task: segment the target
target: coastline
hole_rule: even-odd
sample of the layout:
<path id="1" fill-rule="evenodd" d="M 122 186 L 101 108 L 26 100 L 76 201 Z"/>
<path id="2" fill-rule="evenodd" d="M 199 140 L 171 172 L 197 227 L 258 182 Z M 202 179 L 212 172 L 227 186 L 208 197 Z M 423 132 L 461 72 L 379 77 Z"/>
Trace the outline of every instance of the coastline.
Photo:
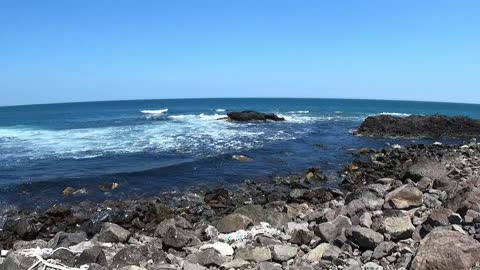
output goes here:
<path id="1" fill-rule="evenodd" d="M 362 149 L 358 160 L 348 165 L 342 173 L 344 181 L 339 188 L 324 188 L 312 179 L 313 185 L 303 176 L 281 178 L 273 182 L 242 184 L 237 190 L 217 189 L 200 194 L 187 193 L 180 196 L 174 208 L 166 205 L 173 199 L 167 197 L 145 200 L 108 201 L 94 206 L 79 205 L 70 209 L 59 204 L 43 213 L 18 212 L 3 221 L 2 249 L 16 248 L 3 261 L 11 263 L 14 255 L 25 260 L 29 258 L 18 250 L 34 246 L 54 248 L 65 245 L 74 250 L 73 258 L 89 251 L 93 247 L 101 246 L 108 266 L 117 269 L 132 264 L 148 269 L 204 269 L 200 267 L 246 269 L 257 267 L 261 269 L 316 269 L 323 267 L 335 269 L 408 269 L 413 265 L 422 270 L 426 254 L 444 264 L 441 258 L 434 257 L 426 243 L 446 238 L 476 246 L 475 218 L 480 216 L 474 204 L 463 205 L 464 201 L 475 199 L 467 194 L 476 189 L 474 181 L 478 175 L 480 144 L 473 142 L 466 145 L 417 145 L 379 149 Z M 155 256 L 147 251 L 140 254 L 133 251 L 163 243 Z M 132 258 L 118 255 L 127 251 L 134 252 L 137 260 L 134 264 Z M 467 250 L 447 252 L 467 253 L 475 259 L 476 255 Z M 102 240 L 114 244 L 103 248 Z M 463 193 L 455 189 L 460 185 L 465 187 Z M 320 173 L 314 178 L 323 179 Z M 119 236 L 127 234 L 125 240 Z M 438 233 L 440 237 L 429 237 Z M 77 249 L 83 245 L 84 250 Z"/>

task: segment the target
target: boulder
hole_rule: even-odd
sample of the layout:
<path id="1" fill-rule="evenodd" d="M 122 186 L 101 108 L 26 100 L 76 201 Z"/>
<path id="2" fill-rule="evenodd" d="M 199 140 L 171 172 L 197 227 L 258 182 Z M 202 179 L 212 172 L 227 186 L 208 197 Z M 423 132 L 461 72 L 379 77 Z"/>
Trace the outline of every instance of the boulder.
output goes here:
<path id="1" fill-rule="evenodd" d="M 292 220 L 288 217 L 286 213 L 280 212 L 278 210 L 271 208 L 264 208 L 260 205 L 246 205 L 235 209 L 234 213 L 243 215 L 251 219 L 254 224 L 257 225 L 261 223 L 259 222 L 264 222 L 269 223 L 272 227 L 276 228 L 280 228 L 290 221 Z"/>
<path id="2" fill-rule="evenodd" d="M 388 215 L 390 216 L 385 215 L 383 219 L 381 227 L 383 232 L 389 234 L 392 238 L 397 240 L 410 238 L 415 229 L 408 214 L 397 211 L 395 213 Z"/>
<path id="3" fill-rule="evenodd" d="M 58 232 L 48 243 L 48 247 L 54 249 L 61 247 L 67 247 L 72 246 L 78 244 L 87 240 L 87 235 L 85 232 L 81 231 L 80 232 L 70 233 L 62 232 Z"/>
<path id="4" fill-rule="evenodd" d="M 424 182 L 429 182 L 429 181 L 441 178 L 447 175 L 447 170 L 445 166 L 438 161 L 430 160 L 423 160 L 423 159 L 416 162 L 416 163 L 409 167 L 405 175 L 405 178 L 409 178 L 417 182 L 422 180 L 422 178 L 425 178 Z M 426 184 L 422 182 L 422 185 Z"/>
<path id="5" fill-rule="evenodd" d="M 438 228 L 432 231 L 422 240 L 418 248 L 417 253 L 412 265 L 415 270 L 449 270 L 453 269 L 458 270 L 470 270 L 480 259 L 480 243 L 472 238 L 456 231 L 451 231 Z"/>
<path id="6" fill-rule="evenodd" d="M 305 258 L 310 262 L 317 262 L 321 261 L 326 251 L 334 247 L 330 244 L 326 243 L 322 243 L 307 253 Z"/>
<path id="7" fill-rule="evenodd" d="M 178 249 L 180 249 L 186 246 L 191 240 L 194 236 L 192 231 L 190 231 L 175 227 L 170 227 L 166 233 L 163 239 L 163 243 L 165 246 L 172 247 Z"/>
<path id="8" fill-rule="evenodd" d="M 200 250 L 213 249 L 215 250 L 223 256 L 231 256 L 234 254 L 234 250 L 233 249 L 229 244 L 221 242 L 217 242 L 210 244 L 206 244 L 200 247 Z"/>
<path id="9" fill-rule="evenodd" d="M 353 241 L 361 247 L 367 249 L 373 249 L 379 244 L 384 241 L 384 236 L 381 234 L 370 229 L 359 226 L 353 226 L 351 230 L 352 238 Z"/>
<path id="10" fill-rule="evenodd" d="M 297 247 L 292 246 L 288 245 L 275 245 L 271 247 L 271 252 L 273 260 L 279 262 L 285 262 L 292 258 L 296 256 L 298 250 Z"/>
<path id="11" fill-rule="evenodd" d="M 375 259 L 379 260 L 384 257 L 391 255 L 395 250 L 397 248 L 397 244 L 393 243 L 395 242 L 386 241 L 381 243 L 374 249 L 372 257 Z"/>
<path id="12" fill-rule="evenodd" d="M 26 270 L 30 268 L 37 260 L 36 258 L 26 256 L 17 251 L 13 252 L 10 252 L 5 259 L 0 267 L 0 269 L 5 270 Z"/>
<path id="13" fill-rule="evenodd" d="M 56 260 L 62 263 L 67 266 L 72 267 L 74 266 L 75 262 L 75 256 L 71 251 L 64 249 L 59 249 L 49 256 L 50 259 Z"/>
<path id="14" fill-rule="evenodd" d="M 257 262 L 268 261 L 272 259 L 272 255 L 270 249 L 267 247 L 244 247 L 246 248 L 241 248 L 236 251 L 235 253 L 235 257 L 236 259 L 240 259 L 248 261 L 253 261 Z"/>
<path id="15" fill-rule="evenodd" d="M 94 248 L 87 249 L 82 252 L 78 258 L 76 262 L 76 266 L 78 267 L 82 265 L 95 263 L 96 264 L 106 267 L 108 267 L 108 263 L 105 254 L 102 249 L 103 248 L 97 247 L 92 247 Z"/>
<path id="16" fill-rule="evenodd" d="M 253 220 L 243 215 L 234 213 L 229 215 L 225 216 L 218 221 L 217 226 L 216 226 L 219 232 L 223 233 L 227 233 L 234 232 L 239 230 L 243 230 L 247 229 L 248 226 L 253 225 Z"/>
<path id="17" fill-rule="evenodd" d="M 345 234 L 345 231 L 349 230 L 352 226 L 352 222 L 351 221 L 348 217 L 344 216 L 339 216 L 332 222 L 326 222 L 318 225 L 315 229 L 315 234 L 320 237 L 323 241 L 331 243 L 337 238 Z"/>
<path id="18" fill-rule="evenodd" d="M 274 114 L 270 114 L 262 113 L 254 111 L 244 111 L 240 112 L 231 112 L 227 114 L 229 120 L 232 121 L 238 122 L 259 121 L 268 121 L 266 120 L 275 121 L 285 121 L 285 118 L 281 117 L 278 116 Z"/>
<path id="19" fill-rule="evenodd" d="M 227 259 L 214 249 L 206 249 L 197 253 L 198 263 L 203 266 L 207 267 L 216 266 L 220 266 L 225 263 Z"/>
<path id="20" fill-rule="evenodd" d="M 98 241 L 103 242 L 112 242 L 114 243 L 119 242 L 123 243 L 127 242 L 128 238 L 129 238 L 131 233 L 127 230 L 116 224 L 112 223 L 105 223 L 102 228 L 100 232 L 97 236 L 98 236 Z"/>
<path id="21" fill-rule="evenodd" d="M 397 209 L 407 209 L 413 207 L 419 206 L 423 204 L 423 193 L 419 189 L 414 186 L 410 184 L 406 184 L 397 188 L 386 195 L 385 200 L 385 207 L 391 207 Z"/>

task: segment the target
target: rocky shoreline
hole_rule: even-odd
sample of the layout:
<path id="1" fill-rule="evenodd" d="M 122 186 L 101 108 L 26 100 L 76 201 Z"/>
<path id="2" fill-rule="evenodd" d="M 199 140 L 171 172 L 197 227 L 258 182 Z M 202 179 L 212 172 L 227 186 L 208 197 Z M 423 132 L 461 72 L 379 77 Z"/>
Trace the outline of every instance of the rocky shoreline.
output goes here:
<path id="1" fill-rule="evenodd" d="M 188 193 L 178 198 L 174 208 L 167 204 L 168 198 L 132 201 L 108 201 L 99 205 L 82 204 L 73 206 L 57 205 L 42 213 L 13 210 L 5 214 L 0 221 L 1 269 L 189 269 L 257 269 L 264 270 L 297 269 L 366 269 L 370 270 L 391 269 L 472 269 L 480 258 L 480 145 L 473 140 L 467 145 L 413 145 L 405 148 L 396 146 L 378 150 L 360 148 L 358 160 L 348 165 L 342 172 L 343 182 L 338 189 L 321 187 L 318 183 L 326 180 L 321 171 L 312 169 L 305 176 L 280 178 L 270 183 L 246 183 L 239 190 L 216 189 L 200 194 Z"/>
<path id="2" fill-rule="evenodd" d="M 391 137 L 414 138 L 471 138 L 480 136 L 480 120 L 473 119 L 468 117 L 462 116 L 428 115 L 411 115 L 407 117 L 401 117 L 389 115 L 368 116 L 355 133 L 355 134 L 373 137 Z"/>

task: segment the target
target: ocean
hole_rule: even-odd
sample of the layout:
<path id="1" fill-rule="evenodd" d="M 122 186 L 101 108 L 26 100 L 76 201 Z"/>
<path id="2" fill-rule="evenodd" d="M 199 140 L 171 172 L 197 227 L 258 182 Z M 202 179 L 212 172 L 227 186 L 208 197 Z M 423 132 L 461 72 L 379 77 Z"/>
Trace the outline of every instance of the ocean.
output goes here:
<path id="1" fill-rule="evenodd" d="M 429 140 L 376 139 L 353 136 L 352 132 L 367 116 L 382 114 L 405 116 L 412 114 L 431 114 L 464 115 L 480 119 L 480 105 L 424 102 L 367 100 L 318 99 L 252 99 L 192 99 L 146 100 L 72 103 L 0 107 L 0 205 L 14 205 L 39 208 L 62 202 L 76 202 L 86 200 L 99 201 L 132 197 L 159 196 L 166 192 L 234 185 L 246 180 L 265 181 L 280 176 L 305 173 L 309 167 L 320 167 L 329 177 L 328 185 L 334 185 L 340 181 L 339 170 L 354 158 L 350 150 L 362 147 L 382 147 L 389 144 L 433 143 Z M 226 116 L 227 111 L 253 110 L 275 113 L 285 117 L 287 122 L 250 123 L 233 123 L 218 119 Z M 63 197 L 62 190 L 68 187 L 84 188 L 87 193 Z M 98 185 L 114 182 L 121 184 L 118 189 L 105 192 Z M 242 162 L 232 159 L 232 155 L 243 155 L 253 158 L 252 162 Z"/>

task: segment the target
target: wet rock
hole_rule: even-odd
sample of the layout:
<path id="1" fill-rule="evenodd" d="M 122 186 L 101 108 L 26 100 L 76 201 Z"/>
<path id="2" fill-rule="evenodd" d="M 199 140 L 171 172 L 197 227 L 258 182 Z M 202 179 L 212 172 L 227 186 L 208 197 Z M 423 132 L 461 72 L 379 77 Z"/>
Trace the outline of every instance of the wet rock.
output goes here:
<path id="1" fill-rule="evenodd" d="M 36 238 L 40 230 L 42 229 L 43 225 L 39 223 L 36 223 L 34 220 L 25 218 L 20 218 L 16 223 L 15 227 L 15 231 L 20 238 L 26 240 L 32 240 Z"/>
<path id="2" fill-rule="evenodd" d="M 295 247 L 288 245 L 274 245 L 271 249 L 271 254 L 274 261 L 283 262 L 287 261 L 292 258 L 296 256 L 298 249 Z"/>
<path id="3" fill-rule="evenodd" d="M 131 233 L 127 230 L 124 229 L 120 226 L 116 224 L 112 223 L 105 223 L 102 228 L 102 229 L 98 235 L 98 240 L 102 242 L 112 242 L 114 243 L 119 242 L 123 243 L 127 242 L 128 238 L 129 238 Z"/>
<path id="4" fill-rule="evenodd" d="M 449 270 L 453 269 L 458 270 L 467 270 L 472 268 L 476 262 L 480 261 L 480 243 L 467 235 L 454 231 L 436 229 L 431 232 L 422 240 L 412 264 L 416 270 L 428 270 L 432 269 L 441 270 Z"/>
<path id="5" fill-rule="evenodd" d="M 216 226 L 219 232 L 224 233 L 228 233 L 240 230 L 244 230 L 247 229 L 250 225 L 254 225 L 252 219 L 240 214 L 231 214 L 226 216 L 225 216 L 218 221 L 217 226 Z"/>
<path id="6" fill-rule="evenodd" d="M 254 111 L 244 111 L 240 112 L 231 112 L 227 114 L 229 120 L 238 122 L 259 121 L 265 121 L 269 120 L 274 121 L 285 121 L 285 118 L 277 116 L 278 115 L 272 114 L 267 114 Z"/>
<path id="7" fill-rule="evenodd" d="M 386 195 L 385 200 L 386 207 L 392 207 L 396 209 L 407 209 L 412 207 L 419 206 L 423 204 L 423 196 L 422 192 L 411 184 L 407 184 L 400 187 L 392 191 Z"/>
<path id="8" fill-rule="evenodd" d="M 359 226 L 353 226 L 351 230 L 352 236 L 353 241 L 361 247 L 367 249 L 373 249 L 379 244 L 384 241 L 384 236 L 381 234 L 370 229 L 361 227 Z"/>
<path id="9" fill-rule="evenodd" d="M 58 232 L 48 243 L 48 247 L 55 249 L 61 247 L 67 247 L 72 246 L 78 244 L 87 240 L 87 235 L 85 232 L 81 231 L 79 232 L 72 233 Z"/>
<path id="10" fill-rule="evenodd" d="M 245 247 L 247 248 L 242 248 L 238 249 L 235 253 L 235 258 L 238 259 L 242 259 L 248 261 L 253 261 L 257 262 L 268 261 L 272 259 L 272 255 L 270 249 L 266 247 Z"/>
<path id="11" fill-rule="evenodd" d="M 87 249 L 82 252 L 78 258 L 75 264 L 78 267 L 82 265 L 95 263 L 96 264 L 106 267 L 108 266 L 108 263 L 105 254 L 102 249 L 103 248 L 97 247 L 92 247 L 94 248 Z"/>

